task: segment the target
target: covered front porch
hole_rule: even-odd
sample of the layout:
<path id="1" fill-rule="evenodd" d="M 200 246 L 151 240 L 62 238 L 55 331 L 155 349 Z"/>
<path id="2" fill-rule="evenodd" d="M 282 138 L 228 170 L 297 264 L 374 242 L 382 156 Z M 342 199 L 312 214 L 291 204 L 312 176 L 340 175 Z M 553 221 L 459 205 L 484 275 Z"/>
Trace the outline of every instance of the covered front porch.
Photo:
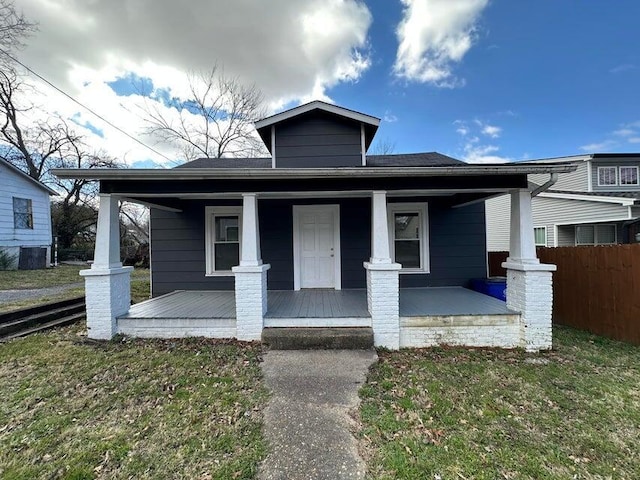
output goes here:
<path id="1" fill-rule="evenodd" d="M 461 287 L 400 288 L 399 299 L 400 347 L 435 345 L 439 344 L 490 345 L 512 347 L 518 346 L 520 334 L 520 314 L 508 308 L 505 302 Z M 117 318 L 117 331 L 122 334 L 153 338 L 168 338 L 194 336 L 237 337 L 235 294 L 231 291 L 175 291 L 170 293 L 132 306 L 127 313 Z M 372 327 L 372 320 L 367 305 L 367 292 L 363 289 L 331 290 L 325 289 L 295 291 L 270 291 L 267 312 L 264 317 L 264 327 Z"/>

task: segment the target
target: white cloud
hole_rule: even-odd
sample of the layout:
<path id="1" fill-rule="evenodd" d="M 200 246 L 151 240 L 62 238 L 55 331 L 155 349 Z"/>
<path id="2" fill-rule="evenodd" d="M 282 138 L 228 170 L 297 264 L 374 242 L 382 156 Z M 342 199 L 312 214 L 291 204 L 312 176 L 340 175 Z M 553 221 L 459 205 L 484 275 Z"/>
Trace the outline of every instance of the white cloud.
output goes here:
<path id="1" fill-rule="evenodd" d="M 492 138 L 499 138 L 502 131 L 502 128 L 497 126 L 489 125 L 484 125 L 482 129 L 483 134 Z"/>
<path id="2" fill-rule="evenodd" d="M 627 141 L 632 144 L 636 144 L 640 143 L 640 137 L 630 137 L 632 138 L 628 138 Z"/>
<path id="3" fill-rule="evenodd" d="M 192 0 L 188 2 L 169 0 L 93 0 L 21 0 L 21 8 L 29 19 L 39 24 L 39 32 L 29 39 L 29 45 L 21 54 L 21 60 L 32 68 L 131 133 L 140 132 L 140 121 L 136 95 L 117 97 L 106 83 L 130 74 L 151 79 L 156 88 L 171 90 L 171 94 L 183 98 L 187 94 L 186 72 L 208 70 L 216 63 L 225 68 L 225 73 L 247 84 L 255 84 L 264 94 L 271 109 L 302 101 L 321 99 L 329 101 L 327 90 L 338 83 L 357 81 L 370 66 L 368 32 L 373 17 L 362 0 L 269 0 L 241 0 L 230 2 L 219 0 Z M 132 147 L 125 152 L 132 158 L 157 157 L 104 126 L 110 149 Z M 80 108 L 57 94 L 51 94 L 46 103 L 52 110 L 77 114 Z M 84 112 L 80 112 L 84 120 L 99 123 Z"/>
<path id="4" fill-rule="evenodd" d="M 601 142 L 596 142 L 584 145 L 579 147 L 582 151 L 594 153 L 601 152 L 615 145 L 615 142 L 611 140 L 606 140 Z"/>
<path id="5" fill-rule="evenodd" d="M 634 135 L 635 131 L 629 128 L 622 128 L 611 133 L 618 136 L 627 137 L 633 135 Z"/>
<path id="6" fill-rule="evenodd" d="M 408 80 L 431 84 L 441 87 L 456 87 L 464 84 L 464 80 L 456 78 L 452 72 L 454 64 L 460 62 L 474 43 L 477 21 L 484 8 L 489 4 L 488 0 L 401 0 L 404 6 L 403 17 L 397 28 L 396 34 L 399 42 L 394 70 L 397 76 Z"/>
<path id="7" fill-rule="evenodd" d="M 617 66 L 610 69 L 609 72 L 613 74 L 618 74 L 634 70 L 638 67 L 637 66 L 633 64 L 622 64 Z"/>
<path id="8" fill-rule="evenodd" d="M 493 145 L 477 145 L 468 143 L 464 146 L 463 153 L 463 160 L 468 163 L 483 163 L 487 164 L 500 163 L 505 163 L 511 161 L 511 159 L 494 154 L 499 151 L 500 147 Z"/>
<path id="9" fill-rule="evenodd" d="M 392 113 L 388 110 L 386 110 L 384 115 L 383 118 L 384 121 L 388 123 L 394 123 L 398 121 L 398 117 Z"/>

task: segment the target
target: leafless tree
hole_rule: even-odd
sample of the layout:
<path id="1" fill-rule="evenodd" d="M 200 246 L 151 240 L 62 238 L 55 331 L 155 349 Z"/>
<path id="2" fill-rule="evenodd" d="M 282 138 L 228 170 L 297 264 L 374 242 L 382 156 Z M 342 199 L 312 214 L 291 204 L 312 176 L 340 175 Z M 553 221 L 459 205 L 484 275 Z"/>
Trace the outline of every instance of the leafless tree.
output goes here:
<path id="1" fill-rule="evenodd" d="M 48 173 L 52 159 L 63 152 L 80 138 L 68 127 L 65 121 L 58 117 L 52 117 L 46 120 L 28 124 L 25 118 L 26 114 L 35 107 L 19 105 L 19 96 L 27 97 L 30 87 L 23 83 L 17 73 L 10 71 L 0 71 L 0 144 L 5 148 L 4 156 L 12 163 L 25 171 L 34 179 L 43 180 Z"/>
<path id="2" fill-rule="evenodd" d="M 174 98 L 165 100 L 164 105 L 175 111 L 169 112 L 157 102 L 146 102 L 143 116 L 147 124 L 146 133 L 181 148 L 186 161 L 201 157 L 219 158 L 224 156 L 233 157 L 249 157 L 265 154 L 264 146 L 254 131 L 253 122 L 264 116 L 263 95 L 255 85 L 246 86 L 236 77 L 228 77 L 219 67 L 215 66 L 208 72 L 188 75 L 190 98 L 186 100 Z"/>
<path id="3" fill-rule="evenodd" d="M 387 155 L 395 153 L 396 147 L 396 142 L 392 141 L 388 138 L 385 138 L 378 141 L 374 144 L 370 150 L 371 155 Z"/>
<path id="4" fill-rule="evenodd" d="M 9 0 L 0 0 L 0 69 L 5 72 L 10 68 L 13 62 L 7 54 L 12 55 L 18 50 L 24 46 L 24 40 L 35 31 L 36 25 L 28 21 L 21 12 L 17 11 L 13 1 Z"/>

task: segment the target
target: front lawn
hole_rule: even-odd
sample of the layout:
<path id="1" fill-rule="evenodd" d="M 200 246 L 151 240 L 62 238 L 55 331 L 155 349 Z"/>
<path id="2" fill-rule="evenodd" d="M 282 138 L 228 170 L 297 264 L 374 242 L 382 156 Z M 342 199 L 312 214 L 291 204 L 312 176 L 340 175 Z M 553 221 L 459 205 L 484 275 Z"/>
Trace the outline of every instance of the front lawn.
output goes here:
<path id="1" fill-rule="evenodd" d="M 117 339 L 111 342 L 92 342 L 87 340 L 81 326 L 71 326 L 9 342 L 0 346 L 0 479 L 59 478 L 64 479 L 117 478 L 204 478 L 235 479 L 253 478 L 259 462 L 265 454 L 265 445 L 261 435 L 262 409 L 266 401 L 266 391 L 262 384 L 259 362 L 261 347 L 256 344 L 198 339 L 174 340 L 149 340 Z"/>
<path id="2" fill-rule="evenodd" d="M 479 350 L 458 348 L 380 352 L 380 362 L 373 366 L 368 382 L 361 390 L 361 445 L 363 454 L 368 460 L 371 478 L 380 479 L 590 479 L 640 479 L 640 348 L 565 328 L 559 328 L 554 331 L 555 347 L 553 352 L 530 356 L 521 351 Z"/>
<path id="3" fill-rule="evenodd" d="M 34 289 L 63 286 L 73 283 L 79 283 L 83 285 L 70 288 L 63 291 L 38 297 L 4 302 L 0 303 L 0 313 L 56 301 L 79 297 L 84 295 L 84 278 L 79 275 L 80 270 L 88 269 L 89 265 L 60 265 L 44 270 L 0 271 L 0 290 L 9 290 Z M 131 275 L 131 286 L 132 304 L 149 299 L 150 291 L 150 269 L 135 268 Z"/>

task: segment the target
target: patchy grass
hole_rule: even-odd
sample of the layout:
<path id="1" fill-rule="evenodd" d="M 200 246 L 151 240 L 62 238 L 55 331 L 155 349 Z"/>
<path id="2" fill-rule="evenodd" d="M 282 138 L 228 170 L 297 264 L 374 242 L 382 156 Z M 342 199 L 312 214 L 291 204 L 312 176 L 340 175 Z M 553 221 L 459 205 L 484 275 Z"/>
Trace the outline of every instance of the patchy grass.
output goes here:
<path id="1" fill-rule="evenodd" d="M 0 345 L 0 446 L 0 477 L 4 479 L 180 478 L 241 479 L 253 478 L 259 462 L 265 456 L 265 444 L 261 434 L 262 409 L 267 396 L 261 380 L 259 365 L 261 350 L 258 344 L 198 339 L 172 340 L 136 340 L 120 338 L 110 342 L 89 342 L 80 327 L 73 326 L 42 334 L 38 334 Z"/>
<path id="2" fill-rule="evenodd" d="M 380 362 L 372 367 L 368 382 L 361 390 L 361 446 L 369 464 L 370 476 L 376 479 L 516 479 L 573 478 L 577 479 L 640 478 L 640 347 L 621 343 L 566 328 L 555 330 L 555 351 L 539 355 L 530 355 L 520 351 L 478 350 L 460 348 L 413 350 L 380 353 Z"/>
<path id="3" fill-rule="evenodd" d="M 38 270 L 24 270 L 0 271 L 0 290 L 25 289 L 29 289 L 44 288 L 81 282 L 83 280 L 79 275 L 79 271 L 89 267 L 86 265 L 60 265 L 55 267 Z"/>
<path id="4" fill-rule="evenodd" d="M 52 269 L 44 270 L 0 272 L 0 289 L 5 289 L 3 282 L 3 273 L 20 273 L 16 278 L 26 278 L 30 285 L 37 282 L 38 271 L 41 275 L 59 272 L 58 284 L 48 285 L 55 286 L 67 285 L 71 283 L 83 282 L 83 278 L 79 276 L 79 271 L 88 268 L 88 266 L 72 266 L 64 265 Z M 38 305 L 46 303 L 78 297 L 84 295 L 84 286 L 77 286 L 52 295 L 46 295 L 42 297 L 4 302 L 0 306 L 0 313 L 8 312 L 14 310 Z M 131 287 L 132 303 L 137 303 L 149 299 L 150 289 L 149 270 L 136 268 L 132 273 L 131 278 Z M 6 289 L 19 289 L 21 288 L 13 286 Z M 47 288 L 45 287 L 24 287 L 27 288 Z M 51 278 L 46 281 L 54 282 Z M 73 278 L 72 282 L 68 282 L 70 278 Z M 69 270 L 65 267 L 71 267 Z"/>

